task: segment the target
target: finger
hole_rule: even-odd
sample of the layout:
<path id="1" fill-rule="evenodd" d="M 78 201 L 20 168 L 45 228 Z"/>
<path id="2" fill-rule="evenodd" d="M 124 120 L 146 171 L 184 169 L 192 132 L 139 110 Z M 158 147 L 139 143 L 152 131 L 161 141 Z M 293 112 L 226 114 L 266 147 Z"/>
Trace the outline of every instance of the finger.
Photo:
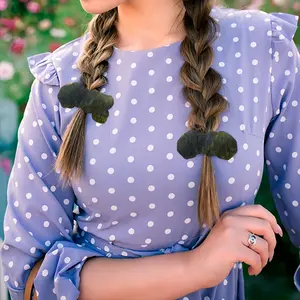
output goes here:
<path id="1" fill-rule="evenodd" d="M 256 243 L 253 245 L 249 245 L 248 239 L 249 239 L 250 232 L 245 231 L 244 235 L 245 237 L 242 241 L 243 245 L 251 249 L 261 256 L 262 268 L 264 268 L 268 262 L 269 254 L 269 249 L 268 242 L 264 239 L 258 236 L 256 236 Z"/>
<path id="2" fill-rule="evenodd" d="M 263 238 L 268 242 L 268 248 L 269 256 L 270 260 L 271 260 L 274 254 L 274 250 L 276 246 L 277 241 L 274 233 L 269 222 L 263 219 L 262 219 L 255 217 L 243 216 L 237 215 L 235 216 L 231 215 L 226 216 L 223 221 L 224 223 L 228 218 L 231 225 L 229 226 L 235 226 L 241 229 L 245 229 L 247 231 L 264 237 Z M 248 238 L 248 236 L 245 237 Z"/>
<path id="3" fill-rule="evenodd" d="M 242 206 L 235 209 L 230 210 L 226 212 L 226 214 L 235 215 L 241 215 L 246 216 L 255 217 L 267 220 L 270 224 L 274 232 L 278 234 L 282 237 L 283 236 L 283 232 L 280 226 L 279 226 L 275 217 L 272 213 L 260 205 L 245 205 L 247 206 Z"/>
<path id="4" fill-rule="evenodd" d="M 243 245 L 241 250 L 240 253 L 240 260 L 250 266 L 248 269 L 249 276 L 250 275 L 257 275 L 261 272 L 262 268 L 262 263 L 260 255 L 251 249 Z"/>

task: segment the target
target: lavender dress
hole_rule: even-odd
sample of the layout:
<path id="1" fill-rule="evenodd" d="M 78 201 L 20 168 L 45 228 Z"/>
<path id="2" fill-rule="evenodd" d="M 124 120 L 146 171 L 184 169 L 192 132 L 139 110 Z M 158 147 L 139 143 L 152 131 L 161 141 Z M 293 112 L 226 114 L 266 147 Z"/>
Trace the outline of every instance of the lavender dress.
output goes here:
<path id="1" fill-rule="evenodd" d="M 15 161 L 8 188 L 8 206 L 5 218 L 5 242 L 1 252 L 5 279 L 13 300 L 23 300 L 25 282 L 32 266 L 42 255 L 47 254 L 35 281 L 35 285 L 40 299 L 75 300 L 79 295 L 80 272 L 87 257 L 135 258 L 189 250 L 202 242 L 208 232 L 206 227 L 199 228 L 197 217 L 197 194 L 202 156 L 185 161 L 177 151 L 176 142 L 187 129 L 186 124 L 191 107 L 183 97 L 179 74 L 183 61 L 179 51 L 180 42 L 150 50 L 125 51 L 115 48 L 108 73 L 109 83 L 101 90 L 114 96 L 115 102 L 107 123 L 98 125 L 88 114 L 85 150 L 84 175 L 79 182 L 74 182 L 63 191 L 58 183 L 59 174 L 51 170 L 61 144 L 61 138 L 76 109 L 63 109 L 56 98 L 61 85 L 80 80 L 76 62 L 82 51 L 87 34 L 51 52 L 28 57 L 30 69 L 35 77 L 25 115 L 18 132 L 19 142 Z M 297 17 L 289 14 L 267 13 L 260 11 L 243 11 L 214 7 L 212 14 L 220 24 L 220 34 L 214 44 L 215 58 L 213 66 L 223 77 L 222 93 L 230 103 L 230 108 L 222 114 L 220 129 L 231 133 L 238 141 L 239 152 L 229 161 L 213 158 L 221 211 L 253 203 L 260 185 L 265 161 L 268 169 L 273 197 L 282 220 L 294 245 L 300 247 L 300 130 L 300 102 L 299 54 L 292 39 L 297 28 Z M 242 264 L 238 262 L 225 280 L 216 287 L 201 290 L 185 296 L 180 300 L 227 300 L 244 299 Z M 300 270 L 293 279 L 300 291 Z M 73 222 L 78 223 L 78 234 L 73 234 Z M 74 204 L 79 206 L 73 213 Z"/>

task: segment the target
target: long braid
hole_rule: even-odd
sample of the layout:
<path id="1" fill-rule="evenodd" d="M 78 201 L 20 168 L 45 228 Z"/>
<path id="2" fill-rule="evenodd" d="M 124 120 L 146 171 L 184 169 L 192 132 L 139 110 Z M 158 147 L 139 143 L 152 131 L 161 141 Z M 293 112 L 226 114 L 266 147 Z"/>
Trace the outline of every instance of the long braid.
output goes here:
<path id="1" fill-rule="evenodd" d="M 212 44 L 216 37 L 217 27 L 217 23 L 210 15 L 213 4 L 208 0 L 184 0 L 185 11 L 184 24 L 186 32 L 186 36 L 181 46 L 181 54 L 184 58 L 185 62 L 181 70 L 181 80 L 184 85 L 184 94 L 187 100 L 191 103 L 192 109 L 188 122 L 188 127 L 192 129 L 196 129 L 202 132 L 216 131 L 220 123 L 220 114 L 227 109 L 228 105 L 227 101 L 218 93 L 222 85 L 222 79 L 219 73 L 211 68 L 214 56 Z M 220 214 L 212 158 L 204 155 L 202 164 L 201 179 L 198 195 L 198 202 L 199 206 L 198 215 L 200 224 L 206 223 L 208 226 L 212 226 Z"/>
<path id="2" fill-rule="evenodd" d="M 117 40 L 118 35 L 117 33 L 116 24 L 118 17 L 117 8 L 102 14 L 96 15 L 90 22 L 88 28 L 90 36 L 85 44 L 84 51 L 78 62 L 78 67 L 82 74 L 82 79 L 88 90 L 96 89 L 106 84 L 106 78 L 104 74 L 108 69 L 108 59 L 113 55 L 113 47 Z M 60 176 L 64 183 L 69 182 L 71 178 L 79 178 L 83 171 L 83 163 L 85 138 L 86 116 L 83 110 L 79 108 L 69 124 L 64 134 L 62 143 L 58 157 L 56 161 L 55 168 L 60 171 Z"/>

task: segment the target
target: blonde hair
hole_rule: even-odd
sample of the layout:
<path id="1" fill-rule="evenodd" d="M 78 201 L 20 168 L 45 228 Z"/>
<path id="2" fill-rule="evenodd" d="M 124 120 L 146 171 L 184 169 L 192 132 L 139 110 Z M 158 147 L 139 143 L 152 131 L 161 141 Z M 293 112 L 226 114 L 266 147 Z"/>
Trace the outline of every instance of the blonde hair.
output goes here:
<path id="1" fill-rule="evenodd" d="M 185 10 L 183 20 L 186 36 L 181 45 L 180 51 L 185 61 L 181 69 L 180 77 L 184 86 L 183 90 L 185 97 L 190 103 L 192 108 L 187 127 L 205 132 L 218 130 L 220 121 L 220 115 L 228 106 L 227 101 L 218 93 L 222 85 L 222 79 L 219 73 L 211 68 L 214 56 L 212 45 L 218 31 L 217 24 L 210 14 L 213 6 L 213 1 L 207 0 L 183 0 Z M 103 86 L 106 82 L 104 75 L 109 65 L 108 61 L 112 54 L 118 38 L 116 23 L 118 19 L 118 12 L 116 8 L 110 11 L 95 16 L 88 25 L 89 38 L 85 45 L 83 53 L 78 63 L 78 67 L 82 74 L 86 87 L 91 90 Z M 86 114 L 79 108 L 67 128 L 63 137 L 63 142 L 56 163 L 55 167 L 60 170 L 62 179 L 68 182 L 72 178 L 79 178 L 83 171 L 83 153 L 84 149 Z M 219 204 L 216 187 L 212 158 L 204 155 L 201 173 L 201 180 L 198 193 L 198 215 L 200 224 L 205 223 L 211 227 L 219 216 Z"/>

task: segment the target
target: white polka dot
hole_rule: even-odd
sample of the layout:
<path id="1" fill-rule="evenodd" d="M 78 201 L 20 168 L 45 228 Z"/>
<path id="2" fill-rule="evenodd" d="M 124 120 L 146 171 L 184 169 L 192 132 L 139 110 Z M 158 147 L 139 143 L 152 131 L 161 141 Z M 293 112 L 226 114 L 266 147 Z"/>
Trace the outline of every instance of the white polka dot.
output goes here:
<path id="1" fill-rule="evenodd" d="M 46 269 L 45 268 L 42 272 L 42 274 L 44 277 L 48 276 L 48 270 Z"/>
<path id="2" fill-rule="evenodd" d="M 286 189 L 290 189 L 291 188 L 291 184 L 287 183 L 286 182 L 285 187 Z"/>
<path id="3" fill-rule="evenodd" d="M 130 228 L 128 231 L 129 234 L 132 235 L 136 232 L 135 231 L 133 228 Z"/>
<path id="4" fill-rule="evenodd" d="M 170 174 L 167 176 L 168 180 L 174 180 L 175 176 L 174 174 Z"/>
<path id="5" fill-rule="evenodd" d="M 127 181 L 129 182 L 127 183 L 134 183 L 135 179 L 132 177 L 128 177 Z"/>
<path id="6" fill-rule="evenodd" d="M 129 201 L 133 202 L 136 201 L 136 197 L 132 196 L 130 196 L 129 199 Z"/>
<path id="7" fill-rule="evenodd" d="M 29 270 L 30 269 L 30 265 L 26 264 L 25 266 L 24 264 L 24 270 Z"/>
<path id="8" fill-rule="evenodd" d="M 188 161 L 187 164 L 188 168 L 193 168 L 194 166 L 194 162 L 192 161 Z"/>
<path id="9" fill-rule="evenodd" d="M 192 206 L 194 205 L 194 201 L 191 200 L 187 202 L 187 206 L 191 207 Z"/>
<path id="10" fill-rule="evenodd" d="M 166 233 L 167 235 L 171 233 L 171 229 L 166 229 L 165 231 L 165 235 Z"/>
<path id="11" fill-rule="evenodd" d="M 233 184 L 235 182 L 235 178 L 231 177 L 232 178 L 229 178 L 228 182 L 230 183 L 228 184 Z"/>
<path id="12" fill-rule="evenodd" d="M 233 39 L 233 43 L 234 41 L 235 43 L 239 41 L 239 38 L 238 37 L 234 37 Z"/>
<path id="13" fill-rule="evenodd" d="M 189 224 L 191 221 L 191 219 L 190 218 L 186 218 L 184 221 L 185 224 Z"/>
<path id="14" fill-rule="evenodd" d="M 150 94 L 154 94 L 155 93 L 155 89 L 154 88 L 150 88 L 149 91 Z"/>
<path id="15" fill-rule="evenodd" d="M 232 201 L 232 197 L 230 196 L 229 196 L 224 200 L 227 202 L 231 202 Z"/>
<path id="16" fill-rule="evenodd" d="M 166 156 L 168 160 L 174 159 L 173 158 L 173 154 L 172 153 L 168 153 Z"/>
<path id="17" fill-rule="evenodd" d="M 48 206 L 47 205 L 43 205 L 42 208 L 43 211 L 48 211 Z"/>
<path id="18" fill-rule="evenodd" d="M 149 206 L 150 209 L 153 209 L 157 206 L 153 203 L 150 203 Z"/>
<path id="19" fill-rule="evenodd" d="M 66 264 L 70 262 L 71 260 L 71 258 L 70 257 L 66 257 L 64 260 L 64 261 Z"/>
<path id="20" fill-rule="evenodd" d="M 225 124 L 228 120 L 228 117 L 227 116 L 223 116 L 222 119 L 222 120 Z"/>
<path id="21" fill-rule="evenodd" d="M 132 217 L 136 217 L 137 215 L 137 213 L 133 212 L 131 212 L 130 215 Z"/>
<path id="22" fill-rule="evenodd" d="M 168 196 L 169 199 L 174 199 L 175 198 L 175 194 L 174 193 L 170 193 Z"/>
<path id="23" fill-rule="evenodd" d="M 46 153 L 42 153 L 41 158 L 44 160 L 48 158 L 46 157 L 48 157 Z"/>
<path id="24" fill-rule="evenodd" d="M 152 172 L 154 170 L 154 166 L 152 165 L 148 165 L 147 167 L 147 171 L 150 172 Z"/>
<path id="25" fill-rule="evenodd" d="M 154 150 L 154 146 L 152 145 L 148 145 L 147 150 L 149 151 L 153 151 Z"/>
<path id="26" fill-rule="evenodd" d="M 32 215 L 30 214 L 32 213 L 27 212 L 25 215 L 27 219 L 30 219 Z"/>
<path id="27" fill-rule="evenodd" d="M 154 222 L 153 221 L 149 221 L 147 224 L 148 227 L 153 227 L 154 226 Z"/>
<path id="28" fill-rule="evenodd" d="M 114 211 L 116 211 L 118 209 L 117 206 L 113 205 L 112 207 L 111 205 L 111 210 Z"/>
<path id="29" fill-rule="evenodd" d="M 295 107 L 298 105 L 298 101 L 294 100 L 293 102 L 292 100 L 292 106 Z"/>
<path id="30" fill-rule="evenodd" d="M 257 45 L 257 43 L 255 42 L 251 42 L 250 46 L 253 48 L 255 48 Z"/>
<path id="31" fill-rule="evenodd" d="M 174 212 L 173 211 L 169 211 L 167 214 L 168 217 L 173 217 L 174 216 Z"/>
<path id="32" fill-rule="evenodd" d="M 133 156 L 129 156 L 127 159 L 128 162 L 131 163 L 134 161 L 134 157 Z"/>
<path id="33" fill-rule="evenodd" d="M 45 228 L 49 227 L 50 223 L 47 221 L 46 221 L 43 223 L 44 227 L 47 227 Z"/>
<path id="34" fill-rule="evenodd" d="M 94 159 L 93 157 L 90 161 L 91 166 L 92 165 L 95 165 L 96 161 L 95 157 Z"/>
<path id="35" fill-rule="evenodd" d="M 278 154 L 279 153 L 283 150 L 279 147 L 276 147 L 275 150 Z"/>
<path id="36" fill-rule="evenodd" d="M 194 188 L 195 186 L 195 182 L 189 182 L 188 185 L 189 188 Z"/>
<path id="37" fill-rule="evenodd" d="M 149 110 L 150 113 L 154 113 L 155 111 L 155 107 L 150 107 Z"/>
<path id="38" fill-rule="evenodd" d="M 111 194 L 114 194 L 115 193 L 115 189 L 113 188 L 109 188 L 108 192 Z"/>
<path id="39" fill-rule="evenodd" d="M 152 185 L 151 184 L 148 188 L 149 191 L 151 192 L 155 190 L 155 187 Z"/>
<path id="40" fill-rule="evenodd" d="M 156 129 L 155 128 L 154 126 L 149 126 L 148 130 L 150 131 L 148 132 L 152 132 Z"/>
<path id="41" fill-rule="evenodd" d="M 137 104 L 137 100 L 136 99 L 132 99 L 131 102 L 132 105 L 136 105 Z"/>
<path id="42" fill-rule="evenodd" d="M 292 155 L 293 158 L 297 158 L 298 154 L 297 152 L 293 152 Z"/>
<path id="43" fill-rule="evenodd" d="M 100 139 L 94 139 L 93 142 L 94 145 L 98 145 L 100 141 L 98 140 Z"/>
<path id="44" fill-rule="evenodd" d="M 27 193 L 26 196 L 27 199 L 31 199 L 32 198 L 32 194 L 31 193 Z"/>

